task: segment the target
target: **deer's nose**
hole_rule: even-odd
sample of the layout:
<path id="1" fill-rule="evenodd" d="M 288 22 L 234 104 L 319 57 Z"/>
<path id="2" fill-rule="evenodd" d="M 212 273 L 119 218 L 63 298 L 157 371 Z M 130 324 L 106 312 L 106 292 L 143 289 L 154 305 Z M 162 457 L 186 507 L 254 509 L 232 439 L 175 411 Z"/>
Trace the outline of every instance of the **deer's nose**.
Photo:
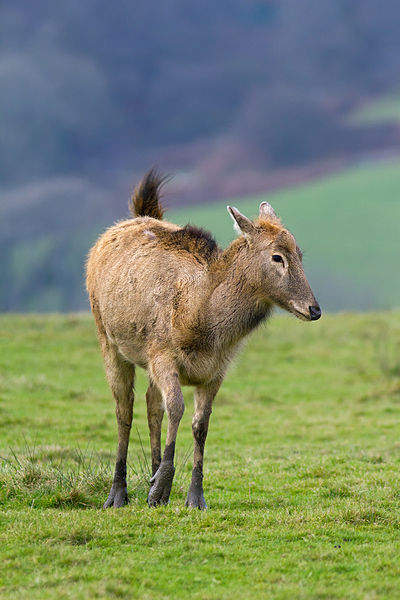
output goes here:
<path id="1" fill-rule="evenodd" d="M 321 310 L 318 304 L 313 306 L 309 306 L 309 309 L 311 320 L 318 320 L 321 316 Z"/>

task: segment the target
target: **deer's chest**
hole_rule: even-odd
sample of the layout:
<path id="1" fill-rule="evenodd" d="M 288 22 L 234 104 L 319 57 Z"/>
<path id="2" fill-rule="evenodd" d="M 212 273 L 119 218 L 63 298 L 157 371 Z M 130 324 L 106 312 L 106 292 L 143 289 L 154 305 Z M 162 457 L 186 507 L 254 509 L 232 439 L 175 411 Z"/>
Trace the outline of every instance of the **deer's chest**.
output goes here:
<path id="1" fill-rule="evenodd" d="M 200 348 L 196 349 L 192 348 L 189 351 L 182 348 L 178 358 L 178 369 L 180 380 L 183 385 L 199 385 L 206 384 L 216 379 L 223 378 L 231 360 L 238 349 L 238 344 L 229 348 L 217 348 L 212 350 Z"/>

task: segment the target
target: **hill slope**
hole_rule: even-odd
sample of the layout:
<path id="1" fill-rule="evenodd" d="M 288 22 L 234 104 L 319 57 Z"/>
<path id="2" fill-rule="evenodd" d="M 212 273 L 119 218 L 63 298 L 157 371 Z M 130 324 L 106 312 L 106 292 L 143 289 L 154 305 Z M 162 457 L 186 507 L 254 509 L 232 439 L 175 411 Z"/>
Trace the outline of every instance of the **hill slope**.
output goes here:
<path id="1" fill-rule="evenodd" d="M 385 308 L 399 306 L 400 278 L 396 276 L 399 250 L 400 194 L 400 170 L 398 161 L 388 164 L 364 164 L 312 183 L 266 196 L 286 224 L 294 233 L 305 253 L 305 263 L 308 275 L 324 307 L 331 310 Z M 116 213 L 120 218 L 126 217 L 126 198 L 115 198 L 99 186 L 88 187 L 78 180 L 63 182 L 63 193 L 56 193 L 52 187 L 42 187 L 24 194 L 32 203 L 19 206 L 12 194 L 5 198 L 0 209 L 0 254 L 2 258 L 2 277 L 0 281 L 0 310 L 63 311 L 87 308 L 83 277 L 85 257 L 92 242 L 102 230 L 113 222 Z M 183 224 L 189 221 L 212 231 L 221 244 L 227 244 L 234 234 L 224 201 L 167 212 L 166 218 Z M 229 201 L 251 217 L 256 215 L 259 203 L 265 196 L 234 199 Z M 167 186 L 165 204 L 169 200 Z"/>
<path id="2" fill-rule="evenodd" d="M 398 274 L 400 206 L 400 166 L 398 162 L 387 164 L 369 164 L 361 165 L 317 182 L 265 196 L 234 199 L 230 202 L 250 217 L 256 216 L 259 203 L 266 198 L 272 205 L 286 226 L 293 232 L 305 254 L 304 261 L 309 278 L 324 307 L 330 310 L 388 308 L 400 305 L 400 278 Z M 223 204 L 210 204 L 171 212 L 166 217 L 181 223 L 192 222 L 210 229 L 221 243 L 227 244 L 234 236 L 231 221 Z"/>

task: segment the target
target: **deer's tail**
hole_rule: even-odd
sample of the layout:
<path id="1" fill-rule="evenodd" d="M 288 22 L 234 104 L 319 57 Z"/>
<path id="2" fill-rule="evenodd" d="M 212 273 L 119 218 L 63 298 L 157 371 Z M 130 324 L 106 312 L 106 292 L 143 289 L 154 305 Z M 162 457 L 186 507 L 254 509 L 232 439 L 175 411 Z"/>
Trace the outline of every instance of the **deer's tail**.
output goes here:
<path id="1" fill-rule="evenodd" d="M 170 178 L 167 176 L 159 174 L 157 170 L 153 168 L 147 173 L 136 187 L 134 191 L 129 205 L 131 214 L 135 217 L 146 216 L 161 220 L 163 217 L 163 209 L 160 203 L 160 192 L 162 185 Z"/>

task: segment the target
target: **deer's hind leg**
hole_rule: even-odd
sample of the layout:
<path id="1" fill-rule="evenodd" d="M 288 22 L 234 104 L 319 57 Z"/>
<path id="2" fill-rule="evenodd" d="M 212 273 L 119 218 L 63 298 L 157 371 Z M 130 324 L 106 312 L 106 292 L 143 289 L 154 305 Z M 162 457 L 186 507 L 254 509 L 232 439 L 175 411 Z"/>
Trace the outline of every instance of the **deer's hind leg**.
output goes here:
<path id="1" fill-rule="evenodd" d="M 165 448 L 160 464 L 150 481 L 151 485 L 148 497 L 148 502 L 149 506 L 168 503 L 174 475 L 175 471 L 174 464 L 175 445 L 178 428 L 184 411 L 184 402 L 178 376 L 173 362 L 166 357 L 157 357 L 150 366 L 150 372 L 152 380 L 159 389 L 161 393 L 168 419 L 168 424 Z"/>
<path id="2" fill-rule="evenodd" d="M 161 428 L 164 412 L 164 407 L 161 393 L 157 387 L 151 382 L 146 393 L 147 411 L 151 448 L 152 464 L 152 476 L 154 476 L 160 466 L 161 460 Z"/>
<path id="3" fill-rule="evenodd" d="M 103 508 L 114 507 L 119 508 L 128 502 L 126 475 L 126 465 L 130 431 L 132 422 L 134 395 L 134 387 L 135 366 L 122 358 L 118 353 L 117 348 L 106 341 L 102 344 L 106 375 L 116 403 L 116 414 L 118 429 L 118 443 L 115 470 L 113 482 L 108 498 L 104 504 Z"/>

